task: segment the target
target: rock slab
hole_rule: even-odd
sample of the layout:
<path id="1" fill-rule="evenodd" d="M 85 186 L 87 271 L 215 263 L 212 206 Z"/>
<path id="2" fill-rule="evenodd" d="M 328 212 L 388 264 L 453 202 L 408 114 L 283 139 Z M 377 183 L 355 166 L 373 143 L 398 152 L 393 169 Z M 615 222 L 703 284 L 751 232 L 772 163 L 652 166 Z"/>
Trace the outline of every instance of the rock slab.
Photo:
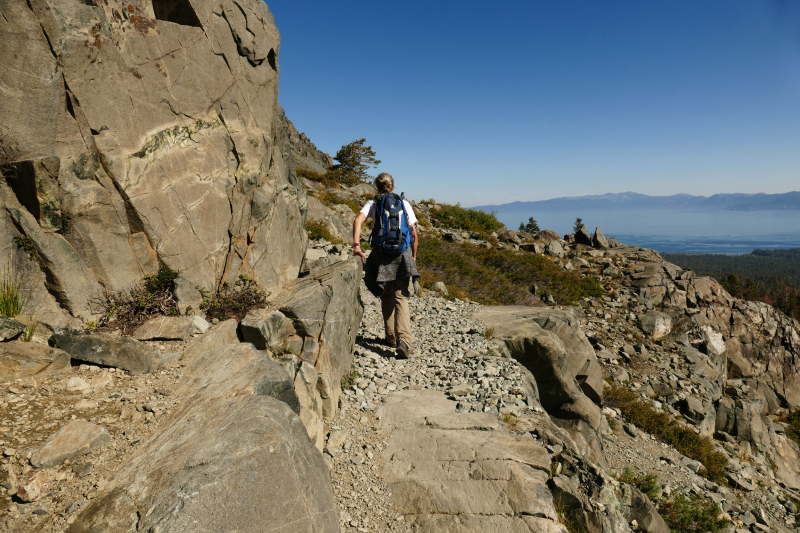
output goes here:
<path id="1" fill-rule="evenodd" d="M 149 320 L 136 329 L 132 336 L 134 339 L 142 341 L 147 340 L 186 340 L 191 337 L 195 329 L 192 321 L 187 317 L 179 317 L 161 316 Z"/>
<path id="2" fill-rule="evenodd" d="M 0 344 L 0 381 L 16 379 L 45 372 L 51 372 L 70 367 L 70 357 L 62 350 L 34 343 L 16 340 Z"/>
<path id="3" fill-rule="evenodd" d="M 501 427 L 495 416 L 481 413 L 455 413 L 456 402 L 447 400 L 443 392 L 425 390 L 409 391 L 395 393 L 388 397 L 377 416 L 382 421 L 380 430 L 388 434 L 388 445 L 379 458 L 385 480 L 391 487 L 393 504 L 417 532 L 497 531 L 566 533 L 566 529 L 560 524 L 547 483 L 550 470 L 550 457 L 544 448 L 529 438 L 513 435 Z"/>
<path id="4" fill-rule="evenodd" d="M 69 354 L 71 358 L 80 361 L 118 368 L 136 373 L 148 373 L 157 370 L 161 360 L 157 349 L 132 339 L 108 334 L 98 333 L 69 332 L 53 335 L 50 340 L 54 345 Z"/>
<path id="5" fill-rule="evenodd" d="M 84 420 L 74 420 L 52 435 L 38 451 L 33 454 L 30 460 L 31 464 L 38 468 L 50 468 L 59 465 L 65 461 L 92 452 L 112 440 L 107 430 L 97 425 Z"/>

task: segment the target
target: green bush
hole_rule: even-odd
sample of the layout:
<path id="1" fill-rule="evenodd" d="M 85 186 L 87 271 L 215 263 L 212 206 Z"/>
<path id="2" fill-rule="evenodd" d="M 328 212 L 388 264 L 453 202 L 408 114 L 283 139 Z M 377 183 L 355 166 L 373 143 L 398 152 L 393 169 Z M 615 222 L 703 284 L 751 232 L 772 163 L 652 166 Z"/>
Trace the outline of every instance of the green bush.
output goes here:
<path id="1" fill-rule="evenodd" d="M 659 486 L 657 482 L 657 476 L 653 474 L 641 474 L 637 475 L 630 467 L 626 467 L 624 471 L 620 475 L 618 479 L 621 482 L 630 484 L 634 486 L 647 496 L 650 500 L 654 501 L 659 493 Z"/>
<path id="2" fill-rule="evenodd" d="M 659 512 L 673 533 L 716 533 L 726 528 L 730 521 L 718 518 L 720 513 L 716 504 L 707 500 L 703 497 L 695 494 L 688 497 L 679 492 L 674 498 L 662 502 L 659 506 Z"/>
<path id="3" fill-rule="evenodd" d="M 458 204 L 454 205 L 444 204 L 437 204 L 431 211 L 432 222 L 439 227 L 472 231 L 487 235 L 490 233 L 498 230 L 504 226 L 496 217 L 494 212 L 488 214 L 479 210 L 463 208 Z"/>
<path id="4" fill-rule="evenodd" d="M 159 270 L 157 274 L 144 277 L 143 283 L 144 287 L 148 292 L 153 293 L 164 291 L 172 291 L 174 287 L 173 284 L 174 280 L 178 277 L 178 272 L 169 269 L 162 266 Z"/>
<path id="5" fill-rule="evenodd" d="M 318 240 L 323 239 L 332 243 L 341 244 L 342 241 L 333 236 L 328 229 L 327 225 L 323 222 L 316 220 L 309 220 L 306 224 L 306 229 L 309 239 L 314 240 Z"/>
<path id="6" fill-rule="evenodd" d="M 593 277 L 581 278 L 578 273 L 566 271 L 546 257 L 534 254 L 509 250 L 486 249 L 467 243 L 448 242 L 434 237 L 420 237 L 417 265 L 421 275 L 421 285 L 429 289 L 436 281 L 445 281 L 449 291 L 451 286 L 457 288 L 457 292 L 484 305 L 530 305 L 537 302 L 534 292 L 551 293 L 558 304 L 574 304 L 582 297 L 599 297 L 605 292 Z"/>
<path id="7" fill-rule="evenodd" d="M 690 429 L 682 426 L 666 412 L 657 411 L 648 403 L 642 402 L 636 394 L 615 384 L 611 384 L 610 388 L 606 390 L 604 397 L 604 405 L 619 408 L 625 418 L 639 428 L 657 437 L 673 447 L 682 454 L 701 463 L 704 468 L 700 470 L 699 474 L 714 482 L 721 484 L 726 484 L 726 469 L 728 462 L 725 455 L 715 450 L 712 442 L 709 438 L 700 436 Z"/>

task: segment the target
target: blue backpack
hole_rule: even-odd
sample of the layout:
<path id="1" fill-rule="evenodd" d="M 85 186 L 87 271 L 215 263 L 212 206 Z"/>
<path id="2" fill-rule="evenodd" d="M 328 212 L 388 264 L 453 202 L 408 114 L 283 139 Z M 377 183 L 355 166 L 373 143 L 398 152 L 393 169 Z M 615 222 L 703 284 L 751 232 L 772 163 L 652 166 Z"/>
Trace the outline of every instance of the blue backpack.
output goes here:
<path id="1" fill-rule="evenodd" d="M 403 198 L 393 193 L 388 193 L 383 195 L 379 195 L 374 198 L 375 217 L 372 235 L 372 245 L 383 253 L 397 255 L 401 254 L 409 247 L 411 240 L 411 232 L 408 220 L 408 215 L 405 208 Z"/>

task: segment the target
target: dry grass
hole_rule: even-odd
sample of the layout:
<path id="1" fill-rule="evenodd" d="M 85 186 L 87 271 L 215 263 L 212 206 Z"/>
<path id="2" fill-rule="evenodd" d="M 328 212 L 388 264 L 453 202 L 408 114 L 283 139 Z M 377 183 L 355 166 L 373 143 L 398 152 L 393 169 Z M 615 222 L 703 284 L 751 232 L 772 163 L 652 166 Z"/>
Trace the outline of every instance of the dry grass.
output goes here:
<path id="1" fill-rule="evenodd" d="M 582 278 L 577 273 L 565 271 L 545 257 L 529 253 L 510 250 L 485 249 L 466 243 L 447 242 L 434 237 L 427 236 L 420 239 L 418 262 L 422 286 L 429 289 L 436 281 L 443 281 L 450 291 L 452 286 L 457 292 L 454 296 L 459 297 L 458 293 L 484 305 L 533 305 L 539 302 L 536 293 L 550 293 L 559 304 L 575 304 L 579 298 L 586 296 L 595 297 L 603 294 L 603 289 L 595 279 L 590 277 Z"/>
<path id="2" fill-rule="evenodd" d="M 173 282 L 178 273 L 162 267 L 156 275 L 146 277 L 127 291 L 116 293 L 106 293 L 93 304 L 102 316 L 96 324 L 93 320 L 87 327 L 101 331 L 112 331 L 119 330 L 124 335 L 130 335 L 141 325 L 148 320 L 160 316 L 175 316 L 180 315 L 173 294 Z"/>
<path id="3" fill-rule="evenodd" d="M 648 403 L 643 402 L 636 394 L 612 383 L 610 388 L 606 390 L 603 402 L 606 406 L 619 408 L 625 418 L 639 428 L 657 437 L 688 457 L 698 461 L 704 465 L 699 474 L 714 482 L 721 484 L 726 484 L 726 469 L 728 462 L 725 455 L 715 450 L 712 442 L 709 438 L 700 436 L 690 429 L 682 426 L 666 412 L 657 411 Z"/>

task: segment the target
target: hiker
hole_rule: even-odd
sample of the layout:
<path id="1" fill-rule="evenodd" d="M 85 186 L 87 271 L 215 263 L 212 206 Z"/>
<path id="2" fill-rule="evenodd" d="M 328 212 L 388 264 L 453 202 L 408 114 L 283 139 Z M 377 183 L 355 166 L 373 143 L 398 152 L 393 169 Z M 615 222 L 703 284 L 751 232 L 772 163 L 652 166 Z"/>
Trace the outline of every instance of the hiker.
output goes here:
<path id="1" fill-rule="evenodd" d="M 361 225 L 368 218 L 373 219 L 372 250 L 365 266 L 365 284 L 372 294 L 380 298 L 385 327 L 385 343 L 396 349 L 397 355 L 407 358 L 414 338 L 411 333 L 408 299 L 410 295 L 409 285 L 413 281 L 416 289 L 419 274 L 415 265 L 418 243 L 416 225 L 417 220 L 411 205 L 401 196 L 394 194 L 394 179 L 387 173 L 380 173 L 374 181 L 379 194 L 366 203 L 353 223 L 353 251 L 364 261 L 366 256 L 360 247 Z"/>

